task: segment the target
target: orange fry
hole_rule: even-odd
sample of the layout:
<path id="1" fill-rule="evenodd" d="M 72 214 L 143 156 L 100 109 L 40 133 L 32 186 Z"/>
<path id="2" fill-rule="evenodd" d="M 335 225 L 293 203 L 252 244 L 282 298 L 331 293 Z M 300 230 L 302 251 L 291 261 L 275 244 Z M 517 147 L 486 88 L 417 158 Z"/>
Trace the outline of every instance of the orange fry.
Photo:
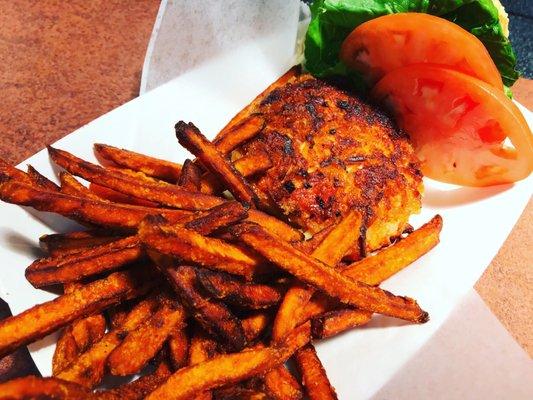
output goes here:
<path id="1" fill-rule="evenodd" d="M 280 365 L 265 374 L 263 381 L 264 381 L 265 390 L 269 396 L 276 400 L 303 400 L 303 392 L 299 383 L 293 375 L 288 370 L 284 365 Z"/>
<path id="2" fill-rule="evenodd" d="M 65 400 L 89 398 L 90 394 L 88 390 L 76 384 L 55 378 L 41 378 L 34 376 L 25 376 L 27 377 L 17 378 L 0 384 L 0 395 L 2 399 L 11 400 L 49 399 Z"/>
<path id="3" fill-rule="evenodd" d="M 46 190 L 55 191 L 59 191 L 60 187 L 55 183 L 50 180 L 39 172 L 32 166 L 28 164 L 27 169 L 27 174 L 32 183 L 36 186 Z"/>
<path id="4" fill-rule="evenodd" d="M 306 392 L 310 400 L 337 400 L 338 398 L 335 391 L 330 382 L 312 344 L 307 344 L 306 346 L 298 350 L 295 356 L 296 364 L 300 372 Z"/>

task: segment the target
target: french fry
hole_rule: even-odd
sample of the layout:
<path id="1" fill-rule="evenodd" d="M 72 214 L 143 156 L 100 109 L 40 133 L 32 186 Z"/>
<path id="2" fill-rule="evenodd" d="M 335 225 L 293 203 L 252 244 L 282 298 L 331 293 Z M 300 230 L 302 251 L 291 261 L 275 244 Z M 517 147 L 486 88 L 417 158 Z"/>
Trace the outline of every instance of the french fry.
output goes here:
<path id="1" fill-rule="evenodd" d="M 242 325 L 239 319 L 235 317 L 227 307 L 222 303 L 211 300 L 202 295 L 195 287 L 197 278 L 195 269 L 187 266 L 181 266 L 176 268 L 168 268 L 166 272 L 170 282 L 180 299 L 187 308 L 191 316 L 195 318 L 205 330 L 221 340 L 226 348 L 230 350 L 237 351 L 245 347 L 246 343 L 246 339 Z"/>
<path id="2" fill-rule="evenodd" d="M 27 377 L 17 378 L 0 384 L 0 398 L 7 400 L 53 399 L 60 400 L 72 400 L 89 398 L 90 394 L 88 390 L 77 384 L 54 378 L 42 378 L 34 376 L 25 376 Z"/>
<path id="3" fill-rule="evenodd" d="M 127 264 L 140 259 L 143 253 L 140 245 L 139 240 L 136 236 L 132 236 L 95 247 L 84 252 L 63 256 L 40 259 L 31 264 L 26 270 L 25 277 L 36 288 L 48 286 L 60 283 L 74 282 L 79 281 L 86 277 L 98 274 L 103 272 L 115 270 Z"/>
<path id="4" fill-rule="evenodd" d="M 144 399 L 145 396 L 154 390 L 170 376 L 171 372 L 167 363 L 163 361 L 153 373 L 143 376 L 129 383 L 110 390 L 97 392 L 91 395 L 90 400 L 139 400 Z"/>
<path id="5" fill-rule="evenodd" d="M 100 185 L 94 183 L 90 183 L 88 190 L 93 196 L 96 195 L 100 199 L 109 201 L 115 203 L 120 203 L 125 204 L 136 205 L 146 207 L 159 207 L 158 203 L 143 199 L 141 199 L 125 194 L 116 191 Z"/>
<path id="6" fill-rule="evenodd" d="M 265 374 L 263 380 L 266 393 L 275 400 L 303 400 L 303 392 L 299 383 L 293 375 L 288 370 L 284 365 L 280 365 Z"/>
<path id="7" fill-rule="evenodd" d="M 330 382 L 312 344 L 308 344 L 296 352 L 295 358 L 296 364 L 301 375 L 303 384 L 310 400 L 337 400 L 338 398 L 335 391 Z"/>
<path id="8" fill-rule="evenodd" d="M 303 233 L 297 229 L 274 217 L 270 215 L 260 211 L 251 208 L 248 212 L 248 221 L 256 223 L 260 225 L 270 233 L 276 235 L 281 238 L 289 242 L 298 241 L 302 240 L 304 237 Z"/>
<path id="9" fill-rule="evenodd" d="M 11 180 L 0 185 L 0 198 L 5 202 L 32 207 L 40 211 L 54 212 L 75 220 L 79 219 L 87 222 L 114 228 L 136 228 L 145 217 L 151 215 L 161 215 L 171 223 L 184 222 L 195 215 L 189 211 L 161 209 L 126 205 L 112 204 L 107 202 L 87 199 L 53 192 L 45 191 L 20 183 Z"/>
<path id="10" fill-rule="evenodd" d="M 420 308 L 415 300 L 405 297 L 395 296 L 377 287 L 372 287 L 344 276 L 339 272 L 323 263 L 295 249 L 289 244 L 270 235 L 258 225 L 247 222 L 229 228 L 233 234 L 273 263 L 295 276 L 302 281 L 321 290 L 331 297 L 336 298 L 344 303 L 370 311 L 418 323 L 428 322 L 428 314 Z"/>
<path id="11" fill-rule="evenodd" d="M 183 367 L 187 364 L 188 355 L 189 351 L 189 339 L 186 331 L 184 327 L 178 325 L 171 333 L 168 339 L 169 354 L 174 370 L 177 370 Z"/>
<path id="12" fill-rule="evenodd" d="M 246 340 L 249 343 L 256 341 L 264 332 L 270 323 L 271 319 L 270 315 L 264 312 L 256 312 L 246 317 L 242 318 L 242 325 L 244 332 Z"/>
<path id="13" fill-rule="evenodd" d="M 192 337 L 189 352 L 188 366 L 196 365 L 213 358 L 214 356 L 218 354 L 217 343 L 212 339 L 203 331 L 198 328 Z M 195 396 L 195 400 L 212 400 L 212 395 L 211 391 L 205 391 Z"/>
<path id="14" fill-rule="evenodd" d="M 178 142 L 199 159 L 204 167 L 208 169 L 215 177 L 219 179 L 230 192 L 234 195 L 236 199 L 252 207 L 257 205 L 258 199 L 251 186 L 246 183 L 243 177 L 214 145 L 210 141 L 205 138 L 194 124 L 181 121 L 174 125 Z"/>
<path id="15" fill-rule="evenodd" d="M 265 121 L 261 114 L 251 114 L 230 126 L 226 126 L 217 136 L 213 142 L 219 152 L 226 155 L 236 148 L 259 134 L 265 126 Z"/>
<path id="16" fill-rule="evenodd" d="M 186 159 L 184 163 L 181 173 L 178 180 L 178 185 L 182 187 L 187 190 L 195 192 L 200 190 L 201 186 L 202 170 L 194 163 L 190 159 Z M 214 193 L 213 191 L 209 194 Z"/>
<path id="17" fill-rule="evenodd" d="M 79 384 L 88 388 L 92 388 L 98 384 L 102 379 L 104 375 L 106 361 L 109 355 L 122 341 L 127 335 L 144 321 L 149 318 L 158 306 L 158 302 L 156 298 L 152 297 L 148 297 L 135 306 L 125 319 L 124 324 L 117 329 L 111 331 L 104 336 L 100 341 L 96 343 L 67 368 L 58 374 L 58 378 Z"/>
<path id="18" fill-rule="evenodd" d="M 185 228 L 193 230 L 198 233 L 204 235 L 208 235 L 220 228 L 233 224 L 248 217 L 247 209 L 239 203 L 235 201 L 231 201 L 212 208 L 210 209 L 208 213 L 186 223 Z"/>
<path id="19" fill-rule="evenodd" d="M 28 164 L 27 169 L 27 174 L 31 182 L 35 185 L 41 188 L 52 191 L 59 191 L 60 187 L 55 183 L 50 180 L 39 172 L 32 166 Z"/>
<path id="20" fill-rule="evenodd" d="M 218 239 L 205 237 L 191 230 L 176 226 L 167 226 L 145 223 L 139 228 L 139 235 L 144 245 L 150 250 L 177 258 L 186 263 L 198 264 L 208 268 L 218 269 L 250 279 L 259 272 L 263 261 L 252 253 Z"/>
<path id="21" fill-rule="evenodd" d="M 363 218 L 362 214 L 359 210 L 355 209 L 347 214 L 321 241 L 311 254 L 312 257 L 330 266 L 334 267 L 359 239 L 359 231 Z M 278 340 L 295 327 L 298 322 L 302 320 L 301 314 L 305 310 L 305 306 L 312 297 L 314 290 L 301 283 L 297 283 L 290 288 L 285 295 L 277 313 L 274 323 L 272 335 L 274 340 Z"/>
<path id="22" fill-rule="evenodd" d="M 343 274 L 353 279 L 367 283 L 369 285 L 378 285 L 385 280 L 420 258 L 439 243 L 439 235 L 442 228 L 442 219 L 440 215 L 436 215 L 427 223 L 415 230 L 406 237 L 386 248 L 379 251 L 376 255 L 367 257 L 350 265 L 343 270 Z"/>
<path id="23" fill-rule="evenodd" d="M 202 363 L 180 369 L 168 378 L 166 382 L 148 396 L 147 400 L 163 400 L 167 399 L 182 400 L 193 398 L 197 394 L 205 391 L 232 384 L 261 374 L 284 362 L 299 348 L 305 345 L 310 340 L 310 324 L 306 323 L 300 326 L 288 335 L 280 345 L 273 347 L 258 347 L 244 350 L 238 353 L 220 355 Z"/>
<path id="24" fill-rule="evenodd" d="M 212 397 L 216 400 L 270 400 L 269 396 L 263 392 L 253 389 L 246 388 L 237 386 L 233 386 L 225 388 L 217 389 Z"/>
<path id="25" fill-rule="evenodd" d="M 142 172 L 149 176 L 163 180 L 172 183 L 176 183 L 180 175 L 182 166 L 179 164 L 140 154 L 132 151 L 126 150 L 103 144 L 94 144 L 94 150 L 99 159 L 103 159 L 121 167 Z"/>
<path id="26" fill-rule="evenodd" d="M 28 185 L 33 185 L 33 183 L 29 176 L 24 172 L 16 168 L 4 161 L 4 160 L 0 159 L 0 184 L 6 181 L 11 180 L 15 180 Z"/>
<path id="27" fill-rule="evenodd" d="M 199 282 L 209 295 L 214 298 L 224 301 L 226 303 L 246 308 L 257 309 L 268 308 L 280 302 L 282 295 L 284 291 L 280 288 L 273 287 L 268 285 L 247 283 L 237 278 L 226 273 L 200 269 L 197 273 Z"/>
<path id="28" fill-rule="evenodd" d="M 346 331 L 365 324 L 369 322 L 372 317 L 372 313 L 363 310 L 355 309 L 342 309 L 328 312 L 312 320 L 312 333 L 314 338 L 323 339 L 334 336 Z"/>
<path id="29" fill-rule="evenodd" d="M 155 281 L 150 282 L 148 273 L 139 269 L 125 272 L 118 272 L 100 280 L 85 285 L 71 293 L 64 294 L 55 299 L 35 306 L 15 316 L 0 321 L 0 356 L 7 354 L 19 347 L 35 341 L 65 326 L 71 322 L 86 315 L 99 312 L 106 308 L 123 300 L 137 296 L 147 290 Z"/>
<path id="30" fill-rule="evenodd" d="M 72 174 L 77 175 L 89 181 L 135 197 L 152 201 L 166 206 L 189 210 L 206 210 L 222 203 L 223 199 L 199 193 L 195 193 L 184 190 L 178 186 L 162 182 L 156 183 L 141 182 L 126 173 L 115 170 L 105 169 L 99 166 L 80 159 L 65 151 L 49 147 L 48 150 L 51 158 L 58 165 L 64 168 Z"/>
<path id="31" fill-rule="evenodd" d="M 185 318 L 185 314 L 183 308 L 175 304 L 169 299 L 164 299 L 160 308 L 155 314 L 143 322 L 134 330 L 128 333 L 128 335 L 110 354 L 107 360 L 107 364 L 110 371 L 113 375 L 123 376 L 138 373 L 157 353 L 163 346 L 166 340 L 174 329 L 179 326 L 183 327 Z"/>
<path id="32" fill-rule="evenodd" d="M 320 244 L 324 239 L 337 225 L 333 224 L 324 228 L 320 231 L 315 234 L 309 239 L 297 242 L 293 242 L 292 245 L 299 250 L 307 254 L 311 254 Z"/>
<path id="33" fill-rule="evenodd" d="M 87 231 L 80 231 L 63 234 L 50 234 L 44 235 L 39 238 L 39 246 L 53 257 L 63 256 L 87 250 L 96 246 L 109 243 L 117 240 L 123 237 L 117 233 L 107 230 L 89 230 Z"/>
<path id="34" fill-rule="evenodd" d="M 59 178 L 61 183 L 61 187 L 60 189 L 61 193 L 73 196 L 84 197 L 89 199 L 101 201 L 103 199 L 83 185 L 72 175 L 65 171 L 60 171 Z"/>

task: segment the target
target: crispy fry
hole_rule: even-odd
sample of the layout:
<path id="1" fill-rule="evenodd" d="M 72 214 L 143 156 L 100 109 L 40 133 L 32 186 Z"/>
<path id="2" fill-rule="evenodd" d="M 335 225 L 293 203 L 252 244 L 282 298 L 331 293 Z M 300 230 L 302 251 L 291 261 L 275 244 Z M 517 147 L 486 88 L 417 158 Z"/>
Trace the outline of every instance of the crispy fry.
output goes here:
<path id="1" fill-rule="evenodd" d="M 13 181 L 9 181 L 0 185 L 0 198 L 5 202 L 21 205 L 30 206 L 40 211 L 54 212 L 69 218 L 82 220 L 87 222 L 114 228 L 136 228 L 145 217 L 151 215 L 162 215 L 171 223 L 185 222 L 195 214 L 184 210 L 172 210 L 125 205 L 113 204 L 104 201 L 90 200 L 68 195 L 40 190 L 24 184 Z"/>
<path id="2" fill-rule="evenodd" d="M 181 121 L 175 125 L 176 135 L 180 144 L 201 160 L 202 165 L 206 168 L 223 183 L 226 188 L 234 195 L 236 199 L 244 203 L 253 207 L 257 205 L 258 199 L 251 186 L 246 183 L 243 177 L 224 156 L 217 149 L 210 141 L 205 138 L 194 124 Z"/>
<path id="3" fill-rule="evenodd" d="M 247 343 L 251 343 L 258 339 L 264 332 L 267 327 L 270 323 L 271 319 L 270 315 L 264 312 L 256 312 L 242 319 L 242 324 Z"/>
<path id="4" fill-rule="evenodd" d="M 442 219 L 439 215 L 435 215 L 430 221 L 408 235 L 407 237 L 380 251 L 375 256 L 370 256 L 352 264 L 343 270 L 343 274 L 353 279 L 361 281 L 371 285 L 378 285 L 382 282 L 412 263 L 421 257 L 439 243 L 439 235 L 442 228 Z"/>
<path id="5" fill-rule="evenodd" d="M 264 90 L 250 103 L 237 113 L 223 129 L 218 134 L 214 141 L 216 143 L 222 141 L 227 137 L 233 136 L 234 132 L 232 133 L 233 128 L 242 122 L 245 118 L 249 118 L 253 110 L 262 102 L 265 97 L 277 88 L 285 85 L 288 81 L 301 73 L 301 66 L 294 66 Z"/>
<path id="6" fill-rule="evenodd" d="M 168 339 L 169 354 L 174 370 L 179 369 L 183 367 L 187 364 L 188 355 L 189 351 L 189 340 L 185 328 L 181 326 L 177 326 L 171 333 Z"/>
<path id="7" fill-rule="evenodd" d="M 337 225 L 332 224 L 313 235 L 310 239 L 298 242 L 293 242 L 292 245 L 299 250 L 307 254 L 311 254 L 320 244 L 324 239 Z"/>
<path id="8" fill-rule="evenodd" d="M 161 362 L 156 370 L 152 373 L 141 377 L 132 382 L 110 390 L 97 392 L 90 397 L 91 400 L 140 400 L 154 390 L 170 376 L 171 372 L 167 362 Z"/>
<path id="9" fill-rule="evenodd" d="M 143 199 L 136 198 L 136 197 L 121 193 L 103 186 L 90 182 L 88 191 L 94 196 L 97 195 L 97 198 L 115 203 L 120 203 L 125 204 L 136 205 L 146 207 L 159 207 L 158 203 Z"/>
<path id="10" fill-rule="evenodd" d="M 299 400 L 303 399 L 303 392 L 299 383 L 293 375 L 288 370 L 284 365 L 280 365 L 265 374 L 263 380 L 266 393 L 275 400 Z"/>
<path id="11" fill-rule="evenodd" d="M 209 299 L 202 295 L 195 287 L 197 277 L 195 269 L 187 266 L 181 266 L 177 268 L 168 268 L 166 272 L 172 285 L 183 303 L 187 308 L 189 312 L 201 325 L 204 329 L 221 340 L 228 349 L 237 351 L 245 347 L 246 340 L 241 322 L 231 312 L 224 304 Z"/>
<path id="12" fill-rule="evenodd" d="M 187 190 L 195 192 L 200 190 L 201 186 L 202 170 L 193 162 L 188 158 L 184 163 L 180 176 L 178 180 L 178 185 L 182 187 Z M 213 191 L 209 194 L 214 193 Z"/>
<path id="13" fill-rule="evenodd" d="M 25 376 L 27 377 L 17 378 L 0 384 L 0 395 L 2 399 L 11 400 L 49 399 L 64 400 L 74 400 L 88 398 L 90 395 L 86 389 L 74 383 L 68 382 L 55 378 L 41 378 L 34 376 Z"/>
<path id="14" fill-rule="evenodd" d="M 103 144 L 94 144 L 94 150 L 99 159 L 103 159 L 116 165 L 133 170 L 142 172 L 149 176 L 164 180 L 173 183 L 177 182 L 181 173 L 182 165 L 167 161 L 126 150 Z"/>
<path id="15" fill-rule="evenodd" d="M 323 291 L 331 297 L 339 299 L 341 302 L 367 310 L 419 323 L 427 322 L 428 314 L 420 308 L 415 300 L 405 297 L 395 296 L 379 288 L 372 287 L 344 276 L 339 272 L 323 263 L 295 249 L 289 244 L 270 235 L 258 225 L 246 222 L 230 228 L 233 234 L 273 263 L 305 282 Z"/>
<path id="16" fill-rule="evenodd" d="M 274 217 L 270 215 L 260 211 L 253 209 L 249 210 L 248 221 L 256 223 L 266 229 L 270 233 L 278 236 L 289 242 L 302 240 L 304 236 L 302 232 L 297 229 Z"/>
<path id="17" fill-rule="evenodd" d="M 247 283 L 229 274 L 202 269 L 197 272 L 199 281 L 202 286 L 212 297 L 223 301 L 230 304 L 246 308 L 256 309 L 267 308 L 280 302 L 283 291 L 281 288 L 260 284 Z"/>
<path id="18" fill-rule="evenodd" d="M 357 243 L 359 236 L 359 230 L 363 219 L 362 213 L 358 210 L 354 209 L 345 216 L 340 223 L 335 226 L 321 241 L 311 254 L 314 258 L 330 266 L 335 266 L 350 249 Z M 274 324 L 272 336 L 274 340 L 279 340 L 297 325 L 298 321 L 302 320 L 301 315 L 305 309 L 305 306 L 312 296 L 315 291 L 307 287 L 305 284 L 297 283 L 287 291 L 279 308 Z"/>
<path id="19" fill-rule="evenodd" d="M 158 305 L 158 301 L 153 297 L 150 297 L 140 302 L 127 316 L 124 323 L 121 327 L 106 334 L 103 338 L 84 353 L 73 363 L 67 368 L 57 375 L 59 378 L 91 388 L 98 384 L 102 380 L 105 370 L 105 363 L 108 356 L 122 341 L 127 335 L 144 321 L 150 317 Z"/>
<path id="20" fill-rule="evenodd" d="M 198 364 L 211 359 L 218 354 L 217 343 L 207 335 L 204 331 L 197 329 L 192 338 L 189 353 L 189 358 L 188 363 L 190 366 Z M 212 400 L 212 395 L 211 391 L 205 391 L 195 396 L 195 400 Z"/>
<path id="21" fill-rule="evenodd" d="M 50 180 L 39 172 L 32 166 L 28 164 L 27 169 L 27 174 L 31 182 L 35 185 L 43 189 L 54 191 L 59 191 L 60 187 L 55 183 Z"/>
<path id="22" fill-rule="evenodd" d="M 237 386 L 230 386 L 232 387 L 223 388 L 215 390 L 213 397 L 216 400 L 270 400 L 269 396 L 263 392 L 253 389 L 246 388 Z"/>
<path id="23" fill-rule="evenodd" d="M 144 292 L 150 287 L 150 275 L 142 269 L 124 272 L 117 272 L 105 278 L 86 285 L 72 292 L 60 296 L 53 300 L 35 306 L 18 315 L 0 321 L 0 356 L 7 354 L 19 347 L 35 341 L 85 315 L 98 312 L 113 304 L 115 304 L 124 299 L 135 297 Z"/>
<path id="24" fill-rule="evenodd" d="M 312 320 L 312 333 L 314 338 L 323 339 L 337 335 L 348 330 L 365 324 L 369 322 L 372 316 L 372 313 L 363 310 L 353 309 L 342 309 L 340 310 L 330 311 Z"/>
<path id="25" fill-rule="evenodd" d="M 71 174 L 65 171 L 60 171 L 59 178 L 61 183 L 61 187 L 60 189 L 63 194 L 74 196 L 82 197 L 90 199 L 99 201 L 104 200 L 83 185 Z"/>
<path id="26" fill-rule="evenodd" d="M 306 344 L 310 337 L 310 324 L 305 324 L 300 326 L 288 335 L 282 344 L 275 347 L 271 347 L 246 349 L 238 353 L 219 355 L 208 361 L 181 369 L 170 376 L 166 382 L 148 396 L 147 400 L 163 400 L 167 399 L 182 400 L 188 399 L 199 393 L 238 382 L 263 373 L 284 362 L 299 348 Z"/>
<path id="27" fill-rule="evenodd" d="M 178 258 L 184 262 L 198 264 L 208 268 L 218 269 L 234 274 L 243 276 L 249 279 L 260 271 L 262 260 L 254 254 L 234 245 L 212 238 L 205 237 L 191 230 L 175 226 L 166 226 L 146 223 L 141 225 L 139 232 L 141 240 L 148 249 L 167 255 Z"/>
<path id="28" fill-rule="evenodd" d="M 11 180 L 15 180 L 19 182 L 24 183 L 28 185 L 34 185 L 34 184 L 28 175 L 24 172 L 20 170 L 5 162 L 4 160 L 0 159 L 0 184 L 6 181 Z"/>
<path id="29" fill-rule="evenodd" d="M 212 196 L 186 191 L 178 186 L 162 182 L 154 183 L 142 182 L 123 172 L 116 170 L 105 169 L 99 166 L 80 159 L 67 152 L 49 147 L 48 150 L 51 157 L 55 163 L 64 168 L 71 173 L 79 176 L 87 180 L 109 188 L 135 197 L 152 201 L 171 207 L 190 210 L 205 210 L 220 204 L 225 200 Z"/>
<path id="30" fill-rule="evenodd" d="M 95 275 L 103 272 L 115 270 L 127 264 L 140 259 L 143 253 L 138 239 L 135 235 L 109 243 L 97 246 L 82 253 L 77 253 L 65 256 L 47 258 L 38 260 L 31 264 L 26 270 L 25 276 L 32 285 L 37 288 L 60 283 L 74 282 L 79 281 L 83 278 Z"/>
<path id="31" fill-rule="evenodd" d="M 76 253 L 90 249 L 96 246 L 112 242 L 124 237 L 116 233 L 106 230 L 90 230 L 86 231 L 80 231 L 63 234 L 50 234 L 44 235 L 39 238 L 40 248 L 49 253 L 53 257 L 64 256 L 68 254 Z"/>
<path id="32" fill-rule="evenodd" d="M 330 382 L 312 344 L 307 344 L 306 346 L 298 350 L 295 355 L 296 364 L 302 377 L 302 381 L 310 400 L 337 400 L 338 398 L 335 391 Z"/>
<path id="33" fill-rule="evenodd" d="M 185 317 L 184 309 L 167 299 L 162 302 L 161 308 L 152 316 L 141 324 L 134 330 L 128 333 L 128 336 L 109 355 L 107 362 L 110 372 L 114 375 L 123 376 L 138 373 L 155 356 L 171 333 L 178 326 L 183 326 Z"/>
<path id="34" fill-rule="evenodd" d="M 223 154 L 227 154 L 245 142 L 256 136 L 261 132 L 265 125 L 265 122 L 263 118 L 260 114 L 252 114 L 229 126 L 226 126 L 217 136 L 213 142 L 219 152 Z"/>
<path id="35" fill-rule="evenodd" d="M 209 212 L 204 216 L 199 217 L 185 224 L 185 228 L 193 230 L 202 235 L 208 235 L 219 228 L 233 224 L 248 217 L 248 213 L 246 208 L 236 201 L 224 203 L 209 210 Z"/>

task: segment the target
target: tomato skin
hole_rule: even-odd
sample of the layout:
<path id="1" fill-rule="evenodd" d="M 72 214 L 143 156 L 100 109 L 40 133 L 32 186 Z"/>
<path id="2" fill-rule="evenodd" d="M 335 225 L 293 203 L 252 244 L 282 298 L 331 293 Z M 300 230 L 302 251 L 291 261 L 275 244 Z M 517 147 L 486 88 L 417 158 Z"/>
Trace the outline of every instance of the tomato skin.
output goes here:
<path id="1" fill-rule="evenodd" d="M 499 72 L 482 42 L 472 34 L 455 24 L 442 18 L 423 13 L 398 13 L 384 16 L 371 20 L 360 25 L 346 38 L 341 48 L 340 58 L 348 66 L 362 73 L 370 84 L 374 84 L 387 73 L 397 68 L 418 63 L 428 63 L 439 64 L 464 73 L 482 80 L 499 89 L 503 89 L 503 83 Z"/>
<path id="2" fill-rule="evenodd" d="M 533 137 L 525 119 L 513 102 L 506 97 L 504 93 L 481 81 L 456 71 L 429 64 L 418 64 L 400 68 L 390 72 L 381 79 L 373 89 L 372 96 L 393 112 L 400 127 L 410 135 L 421 164 L 421 169 L 426 176 L 440 181 L 467 186 L 484 186 L 514 182 L 526 178 L 533 169 Z M 507 137 L 513 146 L 507 145 Z"/>

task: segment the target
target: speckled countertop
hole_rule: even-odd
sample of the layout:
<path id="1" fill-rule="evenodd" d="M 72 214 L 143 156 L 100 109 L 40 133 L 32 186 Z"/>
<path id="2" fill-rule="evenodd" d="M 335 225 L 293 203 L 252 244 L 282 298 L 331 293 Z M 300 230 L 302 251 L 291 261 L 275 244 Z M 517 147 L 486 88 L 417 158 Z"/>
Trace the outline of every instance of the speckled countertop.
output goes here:
<path id="1" fill-rule="evenodd" d="M 72 0 L 68 2 L 57 0 L 23 1 L 0 0 L 0 157 L 15 165 L 53 142 L 108 111 L 137 96 L 144 56 L 160 0 Z M 503 324 L 521 345 L 533 356 L 533 292 L 532 288 L 533 276 L 533 200 L 526 209 L 504 245 L 476 285 L 476 290 Z M 31 371 L 30 367 L 12 357 L 0 361 L 0 380 Z M 514 87 L 515 99 L 533 110 L 533 82 L 522 78 Z"/>

